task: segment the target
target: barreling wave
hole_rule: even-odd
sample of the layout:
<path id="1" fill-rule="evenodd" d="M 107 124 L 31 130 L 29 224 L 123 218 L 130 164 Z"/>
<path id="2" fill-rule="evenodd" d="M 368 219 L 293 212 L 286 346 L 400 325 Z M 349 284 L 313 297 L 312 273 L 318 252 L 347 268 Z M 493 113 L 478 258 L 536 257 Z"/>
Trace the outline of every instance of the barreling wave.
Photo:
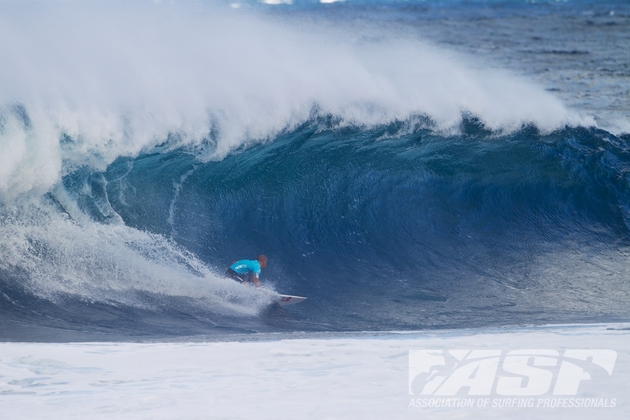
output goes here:
<path id="1" fill-rule="evenodd" d="M 9 338 L 37 328 L 123 335 L 192 334 L 225 331 L 399 329 L 588 320 L 627 316 L 628 192 L 628 138 L 593 128 L 592 121 L 568 110 L 554 96 L 516 76 L 474 62 L 398 32 L 355 26 L 343 31 L 321 25 L 182 3 L 102 7 L 98 2 L 80 5 L 48 3 L 30 7 L 4 2 L 0 7 L 0 52 L 6 64 L 0 71 L 0 306 L 2 335 Z M 269 293 L 259 293 L 220 276 L 231 261 L 263 252 L 271 261 L 263 276 Z M 267 309 L 275 291 L 309 296 L 309 302 L 287 312 Z"/>
<path id="2" fill-rule="evenodd" d="M 199 159 L 197 148 L 156 149 L 138 156 L 118 158 L 102 172 L 86 166 L 66 175 L 56 187 L 42 196 L 5 203 L 2 209 L 2 283 L 10 312 L 21 306 L 44 313 L 42 300 L 54 309 L 78 306 L 57 317 L 75 319 L 69 328 L 103 329 L 102 304 L 118 314 L 111 328 L 138 333 L 168 334 L 235 330 L 264 331 L 280 329 L 320 330 L 395 329 L 593 320 L 626 316 L 629 206 L 627 139 L 594 129 L 570 128 L 544 135 L 532 126 L 504 136 L 488 132 L 477 120 L 466 120 L 459 135 L 437 135 L 429 128 L 399 122 L 370 129 L 339 126 L 329 118 L 316 118 L 266 144 L 241 149 L 216 162 Z M 217 274 L 234 259 L 262 252 L 271 257 L 263 278 L 270 289 L 309 296 L 309 304 L 285 314 L 262 312 L 270 300 Z M 125 317 L 159 319 L 158 324 L 125 325 Z"/>

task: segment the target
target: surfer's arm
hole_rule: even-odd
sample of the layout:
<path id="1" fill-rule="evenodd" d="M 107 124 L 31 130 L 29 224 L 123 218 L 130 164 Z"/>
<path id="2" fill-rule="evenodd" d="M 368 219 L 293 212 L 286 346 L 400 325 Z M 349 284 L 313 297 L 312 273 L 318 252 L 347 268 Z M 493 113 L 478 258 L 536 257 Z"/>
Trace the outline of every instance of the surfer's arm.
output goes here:
<path id="1" fill-rule="evenodd" d="M 261 284 L 258 278 L 258 276 L 259 275 L 255 274 L 251 276 L 251 279 L 255 286 L 257 287 L 261 287 Z"/>

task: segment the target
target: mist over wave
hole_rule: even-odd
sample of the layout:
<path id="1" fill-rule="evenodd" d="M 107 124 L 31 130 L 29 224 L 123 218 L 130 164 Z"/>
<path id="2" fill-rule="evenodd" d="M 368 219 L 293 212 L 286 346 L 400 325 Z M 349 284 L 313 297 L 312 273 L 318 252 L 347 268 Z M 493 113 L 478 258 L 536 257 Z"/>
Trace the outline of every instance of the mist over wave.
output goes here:
<path id="1" fill-rule="evenodd" d="M 243 144 L 266 140 L 309 119 L 313 113 L 335 116 L 344 124 L 372 126 L 419 115 L 429 117 L 438 131 L 456 128 L 464 114 L 472 114 L 491 130 L 516 130 L 524 124 L 534 124 L 546 131 L 582 121 L 546 91 L 504 71 L 486 68 L 466 57 L 456 55 L 401 32 L 376 27 L 350 26 L 346 29 L 304 20 L 290 20 L 221 7 L 182 2 L 170 4 L 102 2 L 4 2 L 0 4 L 0 53 L 4 60 L 0 73 L 0 160 L 0 188 L 6 193 L 49 189 L 65 173 L 85 164 L 102 169 L 117 157 L 134 155 L 171 139 L 175 146 L 186 144 L 210 144 L 206 158 L 221 157 Z"/>

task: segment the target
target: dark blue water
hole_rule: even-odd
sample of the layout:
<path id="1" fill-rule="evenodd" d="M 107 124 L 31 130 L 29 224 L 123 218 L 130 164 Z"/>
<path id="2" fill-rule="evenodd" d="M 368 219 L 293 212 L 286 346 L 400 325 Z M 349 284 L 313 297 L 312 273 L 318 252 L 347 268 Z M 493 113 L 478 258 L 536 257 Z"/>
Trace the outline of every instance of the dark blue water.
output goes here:
<path id="1" fill-rule="evenodd" d="M 233 259 L 265 253 L 271 260 L 263 278 L 272 280 L 278 291 L 310 297 L 309 303 L 291 309 L 300 327 L 321 323 L 330 329 L 397 329 L 528 322 L 565 322 L 609 315 L 626 315 L 625 298 L 628 289 L 625 264 L 629 239 L 628 220 L 630 151 L 627 137 L 619 138 L 595 129 L 566 129 L 543 137 L 530 127 L 511 135 L 496 137 L 467 120 L 463 136 L 441 137 L 422 129 L 401 135 L 402 123 L 371 130 L 357 128 L 325 129 L 326 122 L 316 119 L 268 144 L 240 151 L 219 162 L 198 163 L 193 156 L 180 150 L 115 162 L 104 175 L 109 181 L 107 191 L 112 206 L 130 226 L 168 236 L 212 266 L 226 267 Z M 596 284 L 610 295 L 606 297 L 587 289 L 580 292 L 581 305 L 548 292 L 548 282 L 568 296 L 584 286 L 577 271 L 598 256 L 616 262 L 615 271 L 597 272 Z M 181 180 L 178 197 L 171 208 L 164 205 L 173 199 L 173 183 Z"/>

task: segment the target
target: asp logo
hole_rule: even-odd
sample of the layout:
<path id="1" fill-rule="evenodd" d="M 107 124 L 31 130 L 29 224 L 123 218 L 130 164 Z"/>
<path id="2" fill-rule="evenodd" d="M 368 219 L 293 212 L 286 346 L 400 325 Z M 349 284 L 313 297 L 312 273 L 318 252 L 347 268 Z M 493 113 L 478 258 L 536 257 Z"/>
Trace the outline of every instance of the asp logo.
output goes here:
<path id="1" fill-rule="evenodd" d="M 494 393 L 505 396 L 538 396 L 551 393 L 555 395 L 576 395 L 581 385 L 586 381 L 600 380 L 611 375 L 618 355 L 614 350 L 592 349 L 567 349 L 561 354 L 558 350 L 546 349 L 524 349 L 505 352 L 501 350 L 409 350 L 409 395 L 455 396 L 486 396 Z"/>

